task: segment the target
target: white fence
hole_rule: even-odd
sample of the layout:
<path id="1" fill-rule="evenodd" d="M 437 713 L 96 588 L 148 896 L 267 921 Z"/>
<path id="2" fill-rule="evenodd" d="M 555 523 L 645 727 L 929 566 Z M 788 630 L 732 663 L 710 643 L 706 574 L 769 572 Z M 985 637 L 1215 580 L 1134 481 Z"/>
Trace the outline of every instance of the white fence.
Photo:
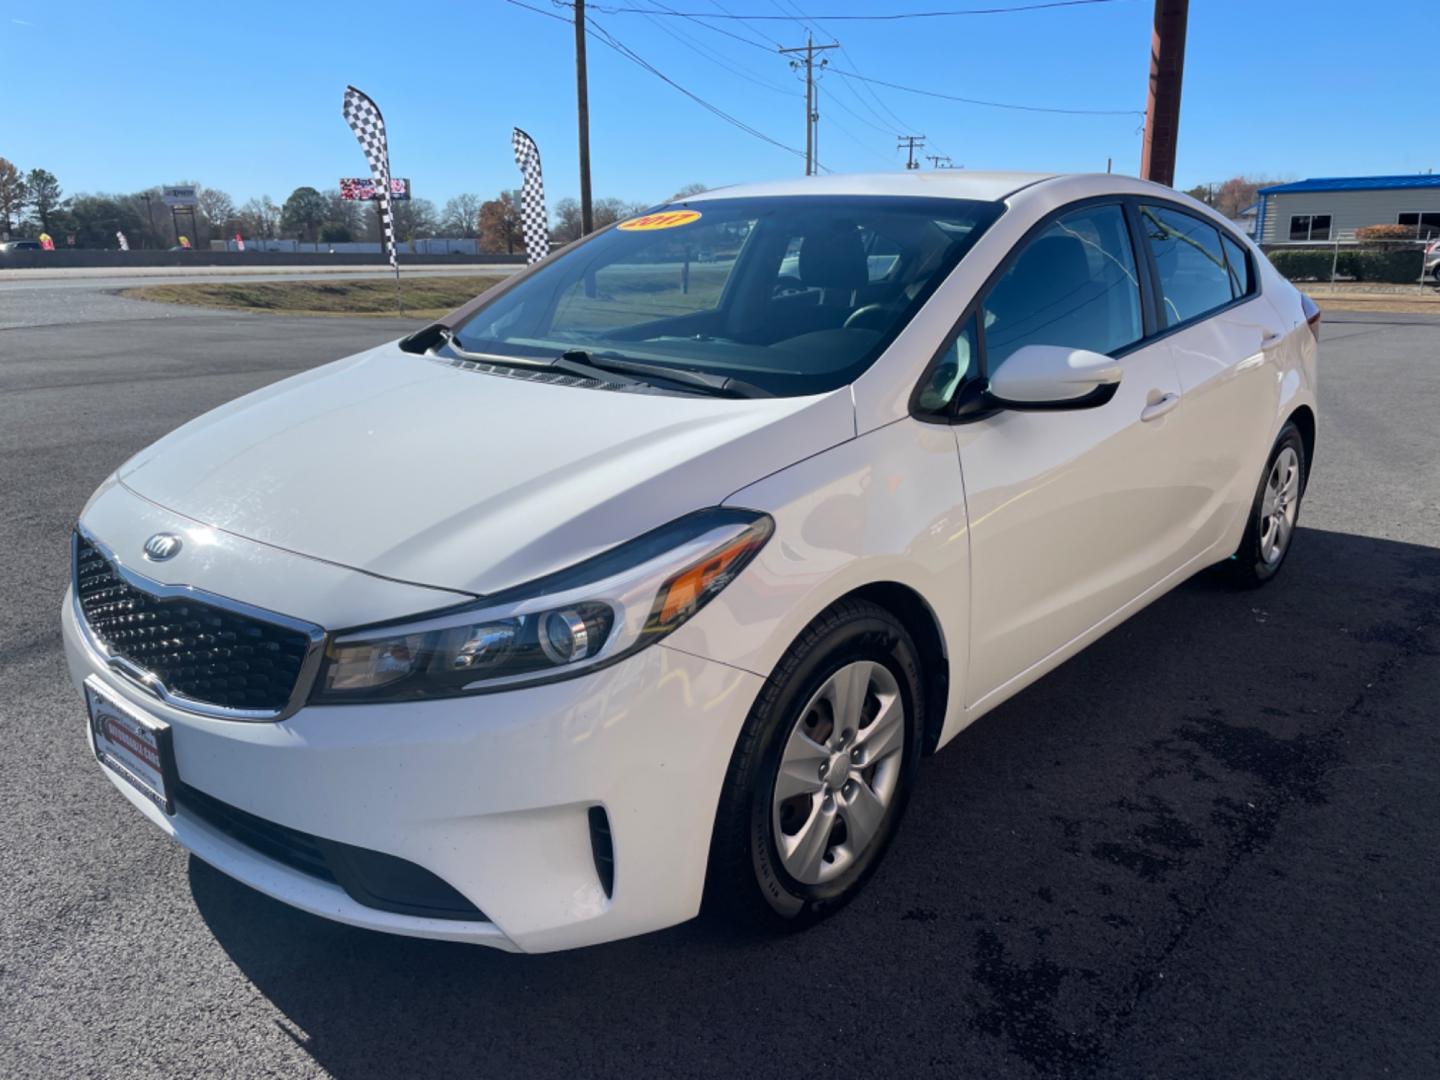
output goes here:
<path id="1" fill-rule="evenodd" d="M 245 252 L 270 252 L 324 254 L 380 254 L 381 248 L 379 242 L 304 242 L 286 239 L 264 240 L 245 238 L 244 247 Z M 436 238 L 398 242 L 398 250 L 403 253 L 431 255 L 481 255 L 476 239 Z M 237 243 L 233 240 L 211 242 L 211 250 L 239 251 Z"/>

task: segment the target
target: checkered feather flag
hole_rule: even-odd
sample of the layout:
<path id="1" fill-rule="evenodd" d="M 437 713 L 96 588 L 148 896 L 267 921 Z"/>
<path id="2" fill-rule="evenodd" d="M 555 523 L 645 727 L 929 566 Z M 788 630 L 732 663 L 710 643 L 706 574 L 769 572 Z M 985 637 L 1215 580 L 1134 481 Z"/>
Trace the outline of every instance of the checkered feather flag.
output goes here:
<path id="1" fill-rule="evenodd" d="M 534 140 L 523 129 L 513 128 L 512 144 L 517 164 L 522 172 L 521 215 L 528 263 L 534 263 L 545 257 L 549 250 L 548 230 L 543 188 L 540 155 Z"/>
<path id="2" fill-rule="evenodd" d="M 353 86 L 347 86 L 344 94 L 342 111 L 344 118 L 355 134 L 367 161 L 377 189 L 382 245 L 398 281 L 399 276 L 391 198 L 391 188 L 387 138 L 383 116 L 373 100 Z"/>

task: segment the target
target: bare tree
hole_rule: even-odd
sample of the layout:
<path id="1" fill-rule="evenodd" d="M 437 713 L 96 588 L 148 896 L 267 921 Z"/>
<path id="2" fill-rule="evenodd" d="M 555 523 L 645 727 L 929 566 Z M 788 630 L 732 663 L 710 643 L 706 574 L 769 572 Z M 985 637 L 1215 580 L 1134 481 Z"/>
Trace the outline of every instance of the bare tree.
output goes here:
<path id="1" fill-rule="evenodd" d="M 558 243 L 568 243 L 582 236 L 580 209 L 578 202 L 572 198 L 558 200 L 554 207 L 554 224 L 551 230 L 551 239 Z M 648 208 L 646 204 L 629 202 L 611 197 L 595 201 L 593 205 L 593 226 L 598 230 L 622 219 L 642 213 Z"/>
<path id="2" fill-rule="evenodd" d="M 327 189 L 323 194 L 328 203 L 328 214 L 323 228 L 329 235 L 324 239 L 353 240 L 361 236 L 365 228 L 364 217 L 369 204 L 342 198 L 339 189 Z"/>
<path id="3" fill-rule="evenodd" d="M 409 200 L 396 200 L 391 203 L 394 212 L 396 236 L 397 241 L 412 241 L 416 239 L 428 238 L 435 236 L 438 220 L 438 214 L 432 200 L 420 198 Z"/>
<path id="4" fill-rule="evenodd" d="M 448 200 L 444 207 L 441 218 L 440 227 L 448 235 L 465 238 L 475 238 L 481 233 L 481 213 L 485 202 L 479 195 L 472 193 L 462 193 Z"/>
<path id="5" fill-rule="evenodd" d="M 236 217 L 236 209 L 232 198 L 223 190 L 203 187 L 197 190 L 197 202 L 200 212 L 207 224 L 208 230 L 207 240 L 225 236 Z"/>
<path id="6" fill-rule="evenodd" d="M 239 210 L 238 221 L 242 233 L 258 239 L 275 239 L 280 219 L 280 209 L 269 196 L 265 195 L 257 198 L 251 198 Z"/>

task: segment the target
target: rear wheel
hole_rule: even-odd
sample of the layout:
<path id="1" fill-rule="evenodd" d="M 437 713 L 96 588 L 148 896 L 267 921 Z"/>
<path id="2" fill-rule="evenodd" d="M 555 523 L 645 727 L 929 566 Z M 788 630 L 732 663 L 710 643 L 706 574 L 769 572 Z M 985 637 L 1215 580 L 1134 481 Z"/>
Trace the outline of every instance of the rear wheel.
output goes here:
<path id="1" fill-rule="evenodd" d="M 917 771 L 924 720 L 917 648 L 902 625 L 887 610 L 865 601 L 842 601 L 820 616 L 790 648 L 752 710 L 735 750 L 717 816 L 706 893 L 706 911 L 754 926 L 798 929 L 820 920 L 848 902 L 875 871 L 896 830 Z"/>
<path id="2" fill-rule="evenodd" d="M 1290 549 L 1297 523 L 1305 481 L 1305 446 L 1298 430 L 1292 423 L 1286 423 L 1275 443 L 1253 502 L 1247 527 L 1239 549 L 1226 566 L 1233 581 L 1243 587 L 1257 587 L 1269 581 L 1279 572 Z"/>

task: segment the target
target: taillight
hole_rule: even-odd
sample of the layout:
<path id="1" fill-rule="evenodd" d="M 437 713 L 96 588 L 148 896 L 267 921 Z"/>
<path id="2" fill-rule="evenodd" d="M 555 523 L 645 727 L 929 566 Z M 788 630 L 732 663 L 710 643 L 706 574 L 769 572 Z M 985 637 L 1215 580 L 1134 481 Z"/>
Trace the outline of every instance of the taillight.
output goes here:
<path id="1" fill-rule="evenodd" d="M 1302 309 L 1308 326 L 1318 340 L 1322 315 L 1321 309 L 1307 294 L 1301 293 Z"/>

